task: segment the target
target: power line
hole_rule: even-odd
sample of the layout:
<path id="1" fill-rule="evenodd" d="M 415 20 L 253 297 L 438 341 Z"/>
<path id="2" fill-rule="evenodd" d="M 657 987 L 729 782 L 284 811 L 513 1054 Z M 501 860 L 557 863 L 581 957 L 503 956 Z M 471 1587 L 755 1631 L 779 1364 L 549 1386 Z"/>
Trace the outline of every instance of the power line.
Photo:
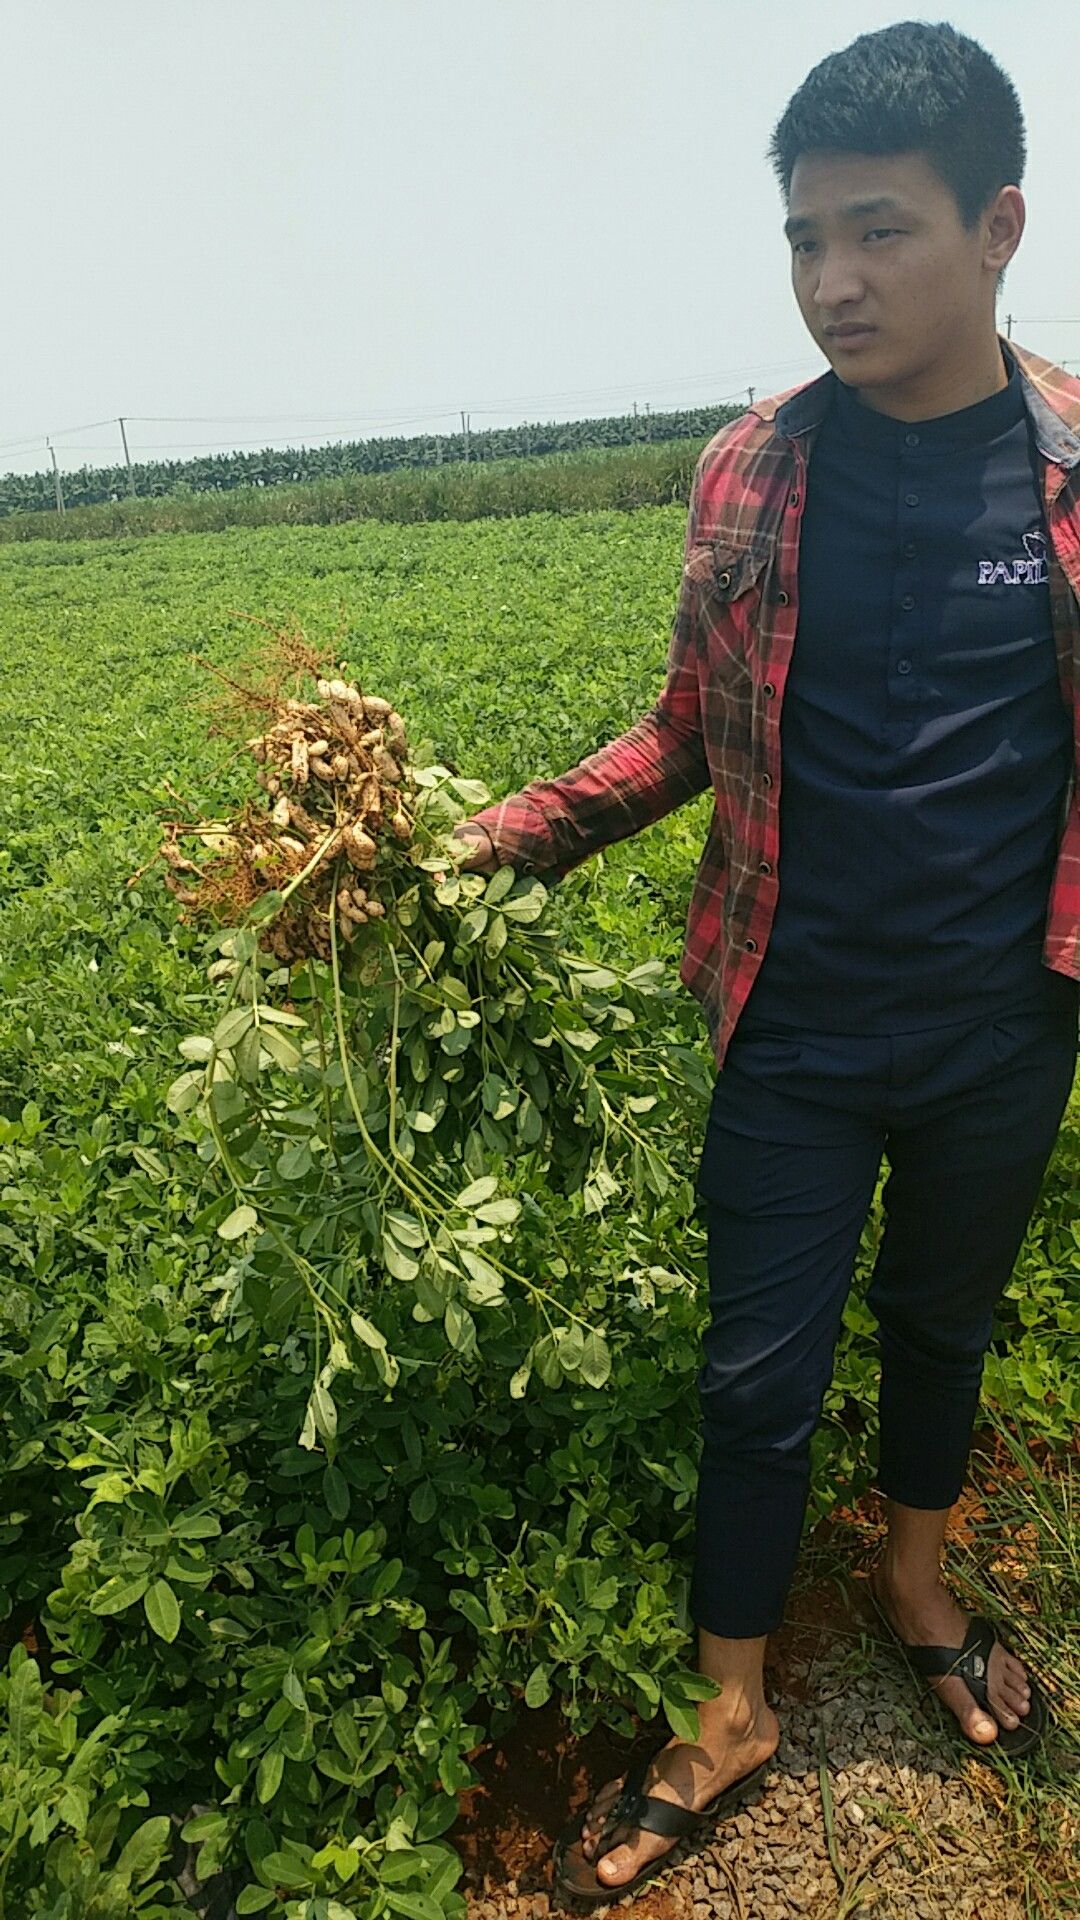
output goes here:
<path id="1" fill-rule="evenodd" d="M 113 425 L 113 420 L 101 420 L 90 423 L 85 423 L 81 426 L 64 429 L 52 433 L 51 438 L 55 440 L 65 434 L 91 430 L 101 427 Z M 0 451 L 10 450 L 20 447 L 36 447 L 40 446 L 43 436 L 39 434 L 17 442 L 0 443 Z"/>
<path id="2" fill-rule="evenodd" d="M 622 382 L 611 386 L 558 390 L 514 396 L 494 401 L 487 407 L 471 407 L 468 411 L 481 413 L 502 410 L 507 407 L 553 400 L 587 397 L 599 398 L 616 393 L 633 393 L 645 388 L 666 388 L 705 384 L 729 379 L 742 372 L 766 371 L 805 364 L 805 355 L 796 360 L 779 361 L 698 373 Z M 386 416 L 375 410 L 360 415 L 341 412 L 321 416 L 313 414 L 296 415 L 280 414 L 245 416 L 124 416 L 144 423 L 224 424 L 230 422 L 249 424 L 265 421 L 271 422 L 366 419 L 381 419 Z M 411 417 L 419 418 L 447 416 L 460 413 L 460 408 L 447 406 L 417 410 Z"/>
<path id="3" fill-rule="evenodd" d="M 201 450 L 209 454 L 219 451 L 255 447 L 276 452 L 301 451 L 303 447 L 311 447 L 322 441 L 341 441 L 341 434 L 305 435 L 302 445 L 292 446 L 274 445 L 262 437 L 251 440 L 230 439 L 213 444 L 203 439 L 190 442 L 157 442 L 158 450 L 154 455 L 145 455 L 146 459 L 158 459 L 162 453 Z M 95 443 L 91 445 L 68 445 L 63 451 L 70 453 L 115 452 L 112 443 Z M 747 387 L 739 389 L 699 404 L 705 408 L 732 403 L 747 392 Z M 460 409 L 454 417 L 470 422 L 473 410 Z M 468 437 L 467 423 L 461 430 Z M 755 389 L 749 388 L 751 399 Z M 129 422 L 133 416 L 124 416 Z"/>
<path id="4" fill-rule="evenodd" d="M 558 390 L 515 396 L 480 407 L 468 408 L 469 414 L 490 415 L 521 405 L 532 405 L 577 399 L 605 400 L 613 395 L 637 393 L 644 388 L 674 388 L 721 383 L 743 372 L 779 371 L 806 364 L 805 358 L 700 373 L 620 383 L 612 386 Z M 263 423 L 274 425 L 309 424 L 326 421 L 342 425 L 366 421 L 384 427 L 409 425 L 431 420 L 461 416 L 459 407 L 448 406 L 416 409 L 404 414 L 389 410 L 370 410 L 364 413 L 340 412 L 325 415 L 291 414 L 204 416 L 123 416 L 126 421 L 141 424 L 182 424 L 239 425 Z M 116 417 L 52 431 L 50 437 L 55 441 L 74 434 L 116 424 Z M 0 444 L 0 452 L 39 448 L 44 435 L 36 435 Z M 256 445 L 258 441 L 231 442 L 226 444 Z M 184 449 L 198 443 L 172 443 Z M 71 451 L 99 450 L 95 447 L 67 449 Z"/>
<path id="5" fill-rule="evenodd" d="M 304 433 L 286 448 L 266 438 L 245 439 L 229 438 L 209 444 L 205 438 L 184 442 L 160 442 L 142 457 L 147 464 L 176 453 L 226 453 L 255 447 L 278 452 L 314 447 L 321 442 L 346 442 L 345 427 L 366 424 L 381 431 L 380 438 L 392 429 L 416 426 L 440 436 L 434 422 L 451 418 L 471 421 L 473 413 L 483 418 L 505 413 L 513 407 L 581 401 L 613 404 L 613 396 L 630 395 L 646 388 L 673 389 L 718 384 L 740 373 L 776 373 L 807 368 L 807 359 L 750 364 L 717 372 L 678 375 L 661 380 L 620 383 L 613 386 L 557 390 L 516 396 L 478 408 L 423 408 L 403 414 L 390 410 L 361 413 L 188 416 L 122 416 L 75 426 L 0 444 L 0 453 L 39 450 L 44 439 L 56 468 L 55 443 L 77 433 L 118 425 L 132 492 L 135 488 L 124 422 L 149 425 L 170 424 L 242 425 L 262 423 L 272 428 L 309 427 L 323 421 L 332 421 L 336 430 L 322 433 Z M 1006 316 L 1009 339 L 1014 326 L 1080 324 L 1080 316 L 1017 319 L 1012 314 Z M 61 448 L 67 454 L 117 453 L 114 443 L 81 443 Z M 752 399 L 755 388 L 740 387 L 717 398 L 689 403 L 703 407 L 730 404 L 748 391 Z M 1061 361 L 1067 369 L 1073 362 Z"/>

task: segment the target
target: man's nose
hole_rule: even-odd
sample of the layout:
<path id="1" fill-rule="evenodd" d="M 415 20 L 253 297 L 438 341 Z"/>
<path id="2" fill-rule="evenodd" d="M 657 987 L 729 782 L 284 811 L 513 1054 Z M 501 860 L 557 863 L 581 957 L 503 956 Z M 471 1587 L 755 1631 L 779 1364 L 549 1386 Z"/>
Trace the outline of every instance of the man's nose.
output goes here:
<path id="1" fill-rule="evenodd" d="M 859 303 L 864 291 L 863 281 L 855 263 L 848 254 L 834 252 L 821 260 L 814 298 L 816 307 L 823 321 L 843 317 L 843 308 Z"/>

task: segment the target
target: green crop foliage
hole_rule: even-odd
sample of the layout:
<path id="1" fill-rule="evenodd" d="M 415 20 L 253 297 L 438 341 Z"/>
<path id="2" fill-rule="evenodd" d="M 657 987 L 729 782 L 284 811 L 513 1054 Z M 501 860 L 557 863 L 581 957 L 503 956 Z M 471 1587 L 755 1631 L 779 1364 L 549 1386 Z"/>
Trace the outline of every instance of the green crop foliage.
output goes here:
<path id="1" fill-rule="evenodd" d="M 705 1233 L 692 1188 L 713 1073 L 702 1021 L 676 973 L 708 796 L 544 889 L 522 881 L 424 882 L 422 955 L 446 915 L 463 958 L 429 957 L 430 999 L 417 994 L 419 975 L 283 978 L 253 964 L 251 936 L 185 925 L 153 864 L 163 816 L 227 815 L 253 792 L 251 761 L 206 730 L 204 656 L 226 672 L 253 651 L 252 615 L 330 642 L 367 689 L 391 695 L 432 764 L 497 796 L 569 766 L 630 725 L 658 694 L 680 573 L 684 507 L 401 525 L 375 522 L 7 547 L 0 561 L 0 1448 L 5 1466 L 0 1551 L 0 1920 L 93 1920 L 192 1913 L 184 1888 L 228 1884 L 238 1911 L 309 1920 L 461 1920 L 454 1826 L 479 1744 L 554 1696 L 579 1733 L 601 1721 L 626 1734 L 658 1712 L 691 1735 L 702 1693 L 686 1611 L 698 1443 L 695 1379 L 705 1312 Z M 1075 1096 L 996 1327 L 985 1391 L 1052 1444 L 1069 1445 L 1080 1411 L 1080 1131 Z M 880 1231 L 880 1190 L 866 1227 L 815 1457 L 808 1526 L 867 1486 L 873 1472 L 877 1355 L 862 1294 Z M 403 1051 L 393 1121 L 374 1062 L 396 1006 Z M 546 984 L 529 1002 L 499 1001 L 502 955 Z M 452 1186 L 448 1145 L 467 1096 L 477 1120 Z"/>
<path id="2" fill-rule="evenodd" d="M 704 441 L 696 439 L 666 444 L 569 452 L 537 456 L 371 472 L 342 471 L 305 481 L 167 490 L 160 495 L 124 496 L 96 505 L 70 505 L 63 516 L 43 510 L 0 515 L 0 544 L 45 540 L 121 539 L 158 533 L 213 532 L 239 527 L 333 525 L 356 520 L 380 520 L 404 524 L 616 509 L 621 512 L 688 500 L 694 467 Z"/>
<path id="3" fill-rule="evenodd" d="M 519 474 L 508 497 L 519 498 L 540 462 L 555 473 L 538 468 L 536 506 L 552 504 L 551 489 L 584 471 L 592 477 L 592 500 L 578 496 L 575 505 L 617 504 L 613 496 L 602 492 L 605 466 L 616 484 L 628 474 L 664 473 L 669 442 L 692 442 L 696 451 L 720 425 L 739 414 L 739 406 L 722 404 L 709 407 L 562 422 L 526 423 L 519 427 L 341 442 L 328 447 L 274 448 L 204 456 L 184 461 L 135 462 L 130 477 L 125 467 L 84 468 L 63 474 L 63 499 L 74 515 L 58 522 L 52 471 L 0 476 L 0 534 L 6 538 L 81 537 L 95 532 L 252 523 L 261 512 L 276 520 L 341 518 L 334 506 L 351 501 L 380 518 L 474 517 L 450 511 L 452 504 L 501 497 L 487 490 L 480 470 L 495 463 L 512 462 Z M 226 519 L 183 518 L 183 504 L 205 494 L 220 496 L 234 493 L 243 497 L 225 507 Z M 327 488 L 328 480 L 394 475 L 406 484 L 389 488 Z M 630 456 L 659 452 L 660 460 L 607 463 L 603 457 L 617 448 Z M 153 502 L 180 504 L 180 513 L 153 517 Z M 288 488 L 286 499 L 259 505 L 267 489 Z M 382 512 L 379 504 L 397 501 L 400 511 Z M 105 513 L 85 512 L 99 504 Z"/>

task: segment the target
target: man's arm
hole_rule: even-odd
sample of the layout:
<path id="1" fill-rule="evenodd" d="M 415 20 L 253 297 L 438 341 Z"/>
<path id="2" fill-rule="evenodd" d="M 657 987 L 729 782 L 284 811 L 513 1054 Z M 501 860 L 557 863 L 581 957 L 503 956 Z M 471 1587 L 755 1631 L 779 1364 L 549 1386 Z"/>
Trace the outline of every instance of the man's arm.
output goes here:
<path id="1" fill-rule="evenodd" d="M 465 864 L 491 872 L 500 861 L 559 880 L 599 849 L 636 833 L 709 787 L 711 778 L 704 747 L 697 672 L 693 586 L 684 568 L 696 538 L 701 474 L 700 458 L 693 476 L 684 548 L 684 567 L 668 651 L 666 683 L 655 705 L 630 729 L 560 777 L 536 781 L 458 824 L 456 836 L 478 842 Z"/>

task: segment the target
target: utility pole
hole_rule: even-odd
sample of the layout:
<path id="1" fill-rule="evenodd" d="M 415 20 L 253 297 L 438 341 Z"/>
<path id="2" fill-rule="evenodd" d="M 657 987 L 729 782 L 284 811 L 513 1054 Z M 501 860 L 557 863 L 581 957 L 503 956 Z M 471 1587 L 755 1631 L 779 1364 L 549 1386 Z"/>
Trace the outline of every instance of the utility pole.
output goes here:
<path id="1" fill-rule="evenodd" d="M 748 387 L 748 404 L 752 406 L 754 398 L 755 389 L 752 385 Z"/>
<path id="2" fill-rule="evenodd" d="M 51 453 L 54 473 L 54 479 L 57 509 L 58 513 L 62 518 L 65 514 L 65 509 L 59 472 L 55 450 L 48 438 L 46 443 Z"/>
<path id="3" fill-rule="evenodd" d="M 470 448 L 469 427 L 465 411 L 461 410 L 462 431 L 464 436 L 465 444 L 465 459 L 468 463 L 470 456 Z"/>
<path id="4" fill-rule="evenodd" d="M 1013 315 L 1011 313 L 1006 316 L 1007 328 L 1007 338 L 1011 340 L 1012 334 Z"/>
<path id="5" fill-rule="evenodd" d="M 120 416 L 119 421 L 128 473 L 129 489 L 130 494 L 134 496 L 136 491 L 131 460 L 128 448 L 124 418 Z"/>

